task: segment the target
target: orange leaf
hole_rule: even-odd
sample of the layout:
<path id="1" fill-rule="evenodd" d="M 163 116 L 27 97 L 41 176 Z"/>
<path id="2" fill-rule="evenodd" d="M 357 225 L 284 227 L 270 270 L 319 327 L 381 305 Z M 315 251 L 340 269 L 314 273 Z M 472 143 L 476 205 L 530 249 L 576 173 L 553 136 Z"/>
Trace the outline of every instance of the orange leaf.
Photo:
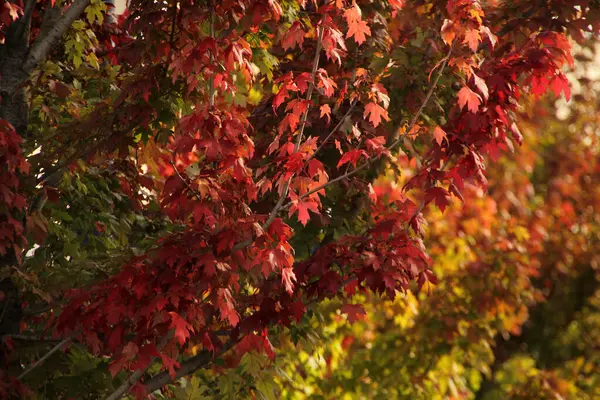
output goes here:
<path id="1" fill-rule="evenodd" d="M 444 139 L 448 140 L 447 139 L 445 131 L 438 126 L 437 125 L 433 133 L 435 141 L 440 147 Z"/>
<path id="2" fill-rule="evenodd" d="M 325 104 L 320 107 L 320 116 L 322 119 L 325 115 L 327 117 L 327 121 L 329 124 L 331 117 L 331 109 L 329 105 L 327 104 Z"/>
<path id="3" fill-rule="evenodd" d="M 469 29 L 465 34 L 464 38 L 463 43 L 467 43 L 472 51 L 476 52 L 478 48 L 481 41 L 481 36 L 479 30 Z"/>
<path id="4" fill-rule="evenodd" d="M 354 40 L 360 45 L 366 41 L 366 36 L 371 36 L 371 31 L 369 27 L 366 22 L 361 20 L 362 21 L 357 21 L 351 24 L 349 24 L 349 28 L 345 38 L 350 38 L 354 36 Z"/>
<path id="5" fill-rule="evenodd" d="M 387 111 L 376 103 L 372 102 L 367 104 L 364 111 L 363 118 L 367 118 L 369 116 L 368 120 L 372 123 L 375 128 L 381 123 L 382 118 L 389 122 L 389 117 Z"/>
<path id="6" fill-rule="evenodd" d="M 458 93 L 458 100 L 459 106 L 462 110 L 466 105 L 469 111 L 473 113 L 477 111 L 481 103 L 481 99 L 479 95 L 478 95 L 469 88 L 465 86 Z"/>
<path id="7" fill-rule="evenodd" d="M 354 36 L 354 40 L 360 45 L 366 41 L 366 36 L 371 36 L 371 31 L 366 22 L 362 20 L 361 11 L 357 4 L 353 2 L 353 4 L 349 9 L 345 10 L 344 14 L 349 28 L 345 38 L 350 38 Z"/>
<path id="8" fill-rule="evenodd" d="M 456 33 L 454 29 L 454 22 L 450 20 L 446 19 L 445 19 L 441 30 L 442 38 L 444 42 L 448 45 L 452 43 L 456 36 Z"/>

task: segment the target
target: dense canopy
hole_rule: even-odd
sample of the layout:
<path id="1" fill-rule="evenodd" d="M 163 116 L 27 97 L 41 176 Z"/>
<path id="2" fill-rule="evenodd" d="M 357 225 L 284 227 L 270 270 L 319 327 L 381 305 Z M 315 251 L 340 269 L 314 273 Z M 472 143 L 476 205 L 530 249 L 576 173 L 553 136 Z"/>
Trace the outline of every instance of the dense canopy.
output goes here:
<path id="1" fill-rule="evenodd" d="M 0 31 L 0 397 L 54 399 L 118 399 L 125 396 L 173 399 L 238 398 L 594 399 L 600 396 L 598 257 L 600 233 L 600 79 L 592 73 L 600 24 L 600 0 L 389 0 L 385 1 L 205 0 L 129 1 L 121 14 L 102 0 L 1 0 Z"/>

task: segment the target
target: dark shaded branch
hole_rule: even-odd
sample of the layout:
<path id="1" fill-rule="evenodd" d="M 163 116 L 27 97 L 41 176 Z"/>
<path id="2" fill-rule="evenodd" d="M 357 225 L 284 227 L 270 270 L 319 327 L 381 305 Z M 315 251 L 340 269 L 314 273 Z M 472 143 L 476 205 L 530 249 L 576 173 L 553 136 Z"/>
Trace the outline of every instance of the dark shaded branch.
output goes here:
<path id="1" fill-rule="evenodd" d="M 213 352 L 205 351 L 181 363 L 180 367 L 176 372 L 175 379 L 172 379 L 168 372 L 164 371 L 150 378 L 145 384 L 148 394 L 183 377 L 191 374 L 198 370 L 210 365 L 214 359 L 221 355 L 233 347 L 237 343 L 233 341 L 229 341 L 222 348 L 219 353 L 215 354 Z"/>
<path id="2" fill-rule="evenodd" d="M 49 30 L 47 34 L 43 36 L 40 35 L 33 44 L 22 66 L 23 70 L 28 73 L 32 70 L 47 56 L 55 42 L 60 39 L 75 20 L 82 14 L 86 7 L 90 4 L 90 0 L 75 0 L 68 9 Z"/>
<path id="3" fill-rule="evenodd" d="M 56 352 L 64 346 L 71 341 L 71 336 L 63 340 L 56 345 L 49 351 L 37 361 L 33 364 L 26 370 L 18 376 L 19 381 L 22 379 L 46 360 Z"/>

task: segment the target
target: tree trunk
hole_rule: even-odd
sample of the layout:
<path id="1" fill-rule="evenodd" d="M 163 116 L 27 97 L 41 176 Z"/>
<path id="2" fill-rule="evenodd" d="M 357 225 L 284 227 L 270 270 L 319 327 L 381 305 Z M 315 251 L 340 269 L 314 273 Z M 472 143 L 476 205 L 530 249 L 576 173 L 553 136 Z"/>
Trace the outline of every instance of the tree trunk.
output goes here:
<path id="1" fill-rule="evenodd" d="M 23 85 L 29 75 L 23 70 L 22 66 L 29 49 L 29 14 L 11 24 L 7 30 L 5 42 L 0 49 L 0 118 L 5 120 L 11 124 L 24 141 L 27 139 L 28 109 L 25 90 Z M 10 278 L 6 278 L 0 281 L 0 328 L 0 336 L 19 332 L 21 317 L 21 309 L 18 288 Z M 0 274 L 7 275 L 7 270 L 18 263 L 19 258 L 10 246 L 6 255 L 0 257 Z M 25 227 L 25 215 L 20 213 L 11 216 L 15 219 L 22 222 Z M 0 360 L 4 357 L 0 353 Z"/>

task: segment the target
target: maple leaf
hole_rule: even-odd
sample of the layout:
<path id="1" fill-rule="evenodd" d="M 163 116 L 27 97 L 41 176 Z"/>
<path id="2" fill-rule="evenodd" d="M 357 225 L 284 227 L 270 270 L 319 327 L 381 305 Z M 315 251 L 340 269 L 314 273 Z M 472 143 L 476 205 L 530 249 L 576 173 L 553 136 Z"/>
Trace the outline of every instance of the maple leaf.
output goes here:
<path id="1" fill-rule="evenodd" d="M 109 339 L 108 346 L 112 351 L 116 350 L 121 345 L 122 341 L 122 326 L 118 325 L 112 332 Z"/>
<path id="2" fill-rule="evenodd" d="M 382 118 L 389 122 L 389 117 L 387 111 L 376 103 L 372 102 L 365 106 L 363 118 L 369 117 L 369 121 L 376 127 L 381 123 Z"/>
<path id="3" fill-rule="evenodd" d="M 318 203 L 312 200 L 306 201 L 301 200 L 296 198 L 296 200 L 292 200 L 292 205 L 289 211 L 289 216 L 293 215 L 298 210 L 298 219 L 301 224 L 305 227 L 310 218 L 309 210 L 319 215 L 319 208 Z M 290 191 L 290 195 L 294 192 Z"/>
<path id="4" fill-rule="evenodd" d="M 436 206 L 440 209 L 440 211 L 444 212 L 446 208 L 450 203 L 451 199 L 449 194 L 447 190 L 441 187 L 434 187 L 427 190 L 425 196 L 425 204 L 432 202 L 430 201 L 435 201 Z"/>
<path id="5" fill-rule="evenodd" d="M 390 6 L 396 10 L 399 10 L 403 8 L 404 6 L 405 1 L 403 0 L 388 0 Z"/>
<path id="6" fill-rule="evenodd" d="M 13 21 L 16 21 L 23 12 L 22 8 L 10 2 L 6 1 L 5 3 L 4 1 L 4 8 L 8 9 L 9 14 Z"/>
<path id="7" fill-rule="evenodd" d="M 438 126 L 437 125 L 433 132 L 434 138 L 438 146 L 441 146 L 443 141 L 447 139 L 446 137 L 446 133 L 443 129 Z"/>
<path id="8" fill-rule="evenodd" d="M 166 367 L 172 379 L 174 379 L 176 375 L 176 371 L 175 368 L 180 368 L 180 363 L 176 360 L 160 352 L 160 356 L 164 367 Z"/>
<path id="9" fill-rule="evenodd" d="M 477 50 L 481 41 L 481 36 L 479 31 L 474 29 L 468 29 L 464 35 L 464 38 L 463 43 L 466 43 L 473 52 L 477 52 Z"/>
<path id="10" fill-rule="evenodd" d="M 292 283 L 296 281 L 296 276 L 294 273 L 293 268 L 288 267 L 282 269 L 282 282 L 284 283 L 286 291 L 291 295 L 292 294 L 293 294 L 294 283 Z"/>
<path id="11" fill-rule="evenodd" d="M 127 364 L 128 362 L 129 361 L 127 357 L 123 355 L 111 363 L 110 364 L 108 368 L 110 373 L 113 379 Z"/>
<path id="12" fill-rule="evenodd" d="M 341 313 L 346 314 L 349 322 L 352 324 L 357 321 L 362 319 L 366 316 L 366 312 L 363 306 L 359 304 L 346 304 L 341 307 Z"/>
<path id="13" fill-rule="evenodd" d="M 190 336 L 190 331 L 194 332 L 193 331 L 193 327 L 178 314 L 175 312 L 168 312 L 171 317 L 171 323 L 170 328 L 174 329 L 174 336 L 178 341 L 182 347 Z"/>
<path id="14" fill-rule="evenodd" d="M 300 74 L 295 78 L 294 82 L 300 93 L 304 93 L 308 88 L 309 84 L 312 80 L 312 75 L 306 72 Z"/>
<path id="15" fill-rule="evenodd" d="M 490 43 L 493 49 L 494 48 L 498 41 L 498 39 L 496 35 L 492 33 L 488 27 L 482 25 L 481 27 L 480 25 L 480 32 L 487 37 L 490 42 Z"/>
<path id="16" fill-rule="evenodd" d="M 327 104 L 325 104 L 320 107 L 320 118 L 323 118 L 325 115 L 327 118 L 327 122 L 329 123 L 331 119 L 331 109 L 329 105 Z"/>
<path id="17" fill-rule="evenodd" d="M 335 89 L 337 85 L 330 77 L 329 79 L 327 72 L 323 69 L 319 69 L 318 74 L 318 82 L 317 87 L 323 89 L 323 94 L 327 97 L 332 97 L 335 93 Z"/>
<path id="18" fill-rule="evenodd" d="M 346 35 L 346 38 L 354 37 L 354 40 L 360 45 L 366 41 L 366 36 L 371 36 L 371 31 L 366 21 L 362 21 L 362 14 L 360 9 L 356 2 L 353 2 L 352 6 L 346 10 L 345 9 L 344 15 L 349 28 Z"/>
<path id="19" fill-rule="evenodd" d="M 339 168 L 345 164 L 349 162 L 355 167 L 356 167 L 356 163 L 357 163 L 361 156 L 363 156 L 368 159 L 370 157 L 369 156 L 364 150 L 360 149 L 355 149 L 345 153 L 341 158 L 337 165 L 337 168 Z"/>
<path id="20" fill-rule="evenodd" d="M 217 291 L 217 303 L 221 316 L 221 320 L 227 320 L 233 328 L 239 323 L 239 316 L 235 309 L 235 304 L 231 292 L 228 288 L 218 288 Z"/>
<path id="21" fill-rule="evenodd" d="M 485 81 L 481 78 L 475 74 L 473 74 L 474 82 L 476 87 L 483 96 L 483 97 L 486 101 L 489 97 L 489 92 L 488 87 Z"/>
<path id="22" fill-rule="evenodd" d="M 456 33 L 454 29 L 454 22 L 448 19 L 445 19 L 443 24 L 442 27 L 441 32 L 443 41 L 448 45 L 452 44 L 456 36 Z"/>
<path id="23" fill-rule="evenodd" d="M 561 73 L 556 75 L 552 81 L 551 86 L 552 90 L 557 98 L 563 92 L 567 101 L 570 101 L 571 95 L 571 91 L 569 85 L 568 79 L 564 76 L 565 75 Z"/>
<path id="24" fill-rule="evenodd" d="M 480 97 L 468 87 L 464 86 L 458 93 L 458 100 L 459 106 L 462 110 L 467 105 L 468 110 L 473 113 L 477 112 L 480 105 L 481 101 Z"/>
<path id="25" fill-rule="evenodd" d="M 304 38 L 306 34 L 302 27 L 301 22 L 295 21 L 290 27 L 285 34 L 281 42 L 282 46 L 285 50 L 292 49 L 297 45 L 301 48 L 304 41 Z"/>
<path id="26" fill-rule="evenodd" d="M 366 37 L 371 35 L 371 31 L 366 21 L 360 20 L 361 21 L 356 21 L 350 24 L 349 23 L 349 28 L 346 35 L 346 38 L 354 37 L 355 42 L 360 45 L 366 41 Z"/>

